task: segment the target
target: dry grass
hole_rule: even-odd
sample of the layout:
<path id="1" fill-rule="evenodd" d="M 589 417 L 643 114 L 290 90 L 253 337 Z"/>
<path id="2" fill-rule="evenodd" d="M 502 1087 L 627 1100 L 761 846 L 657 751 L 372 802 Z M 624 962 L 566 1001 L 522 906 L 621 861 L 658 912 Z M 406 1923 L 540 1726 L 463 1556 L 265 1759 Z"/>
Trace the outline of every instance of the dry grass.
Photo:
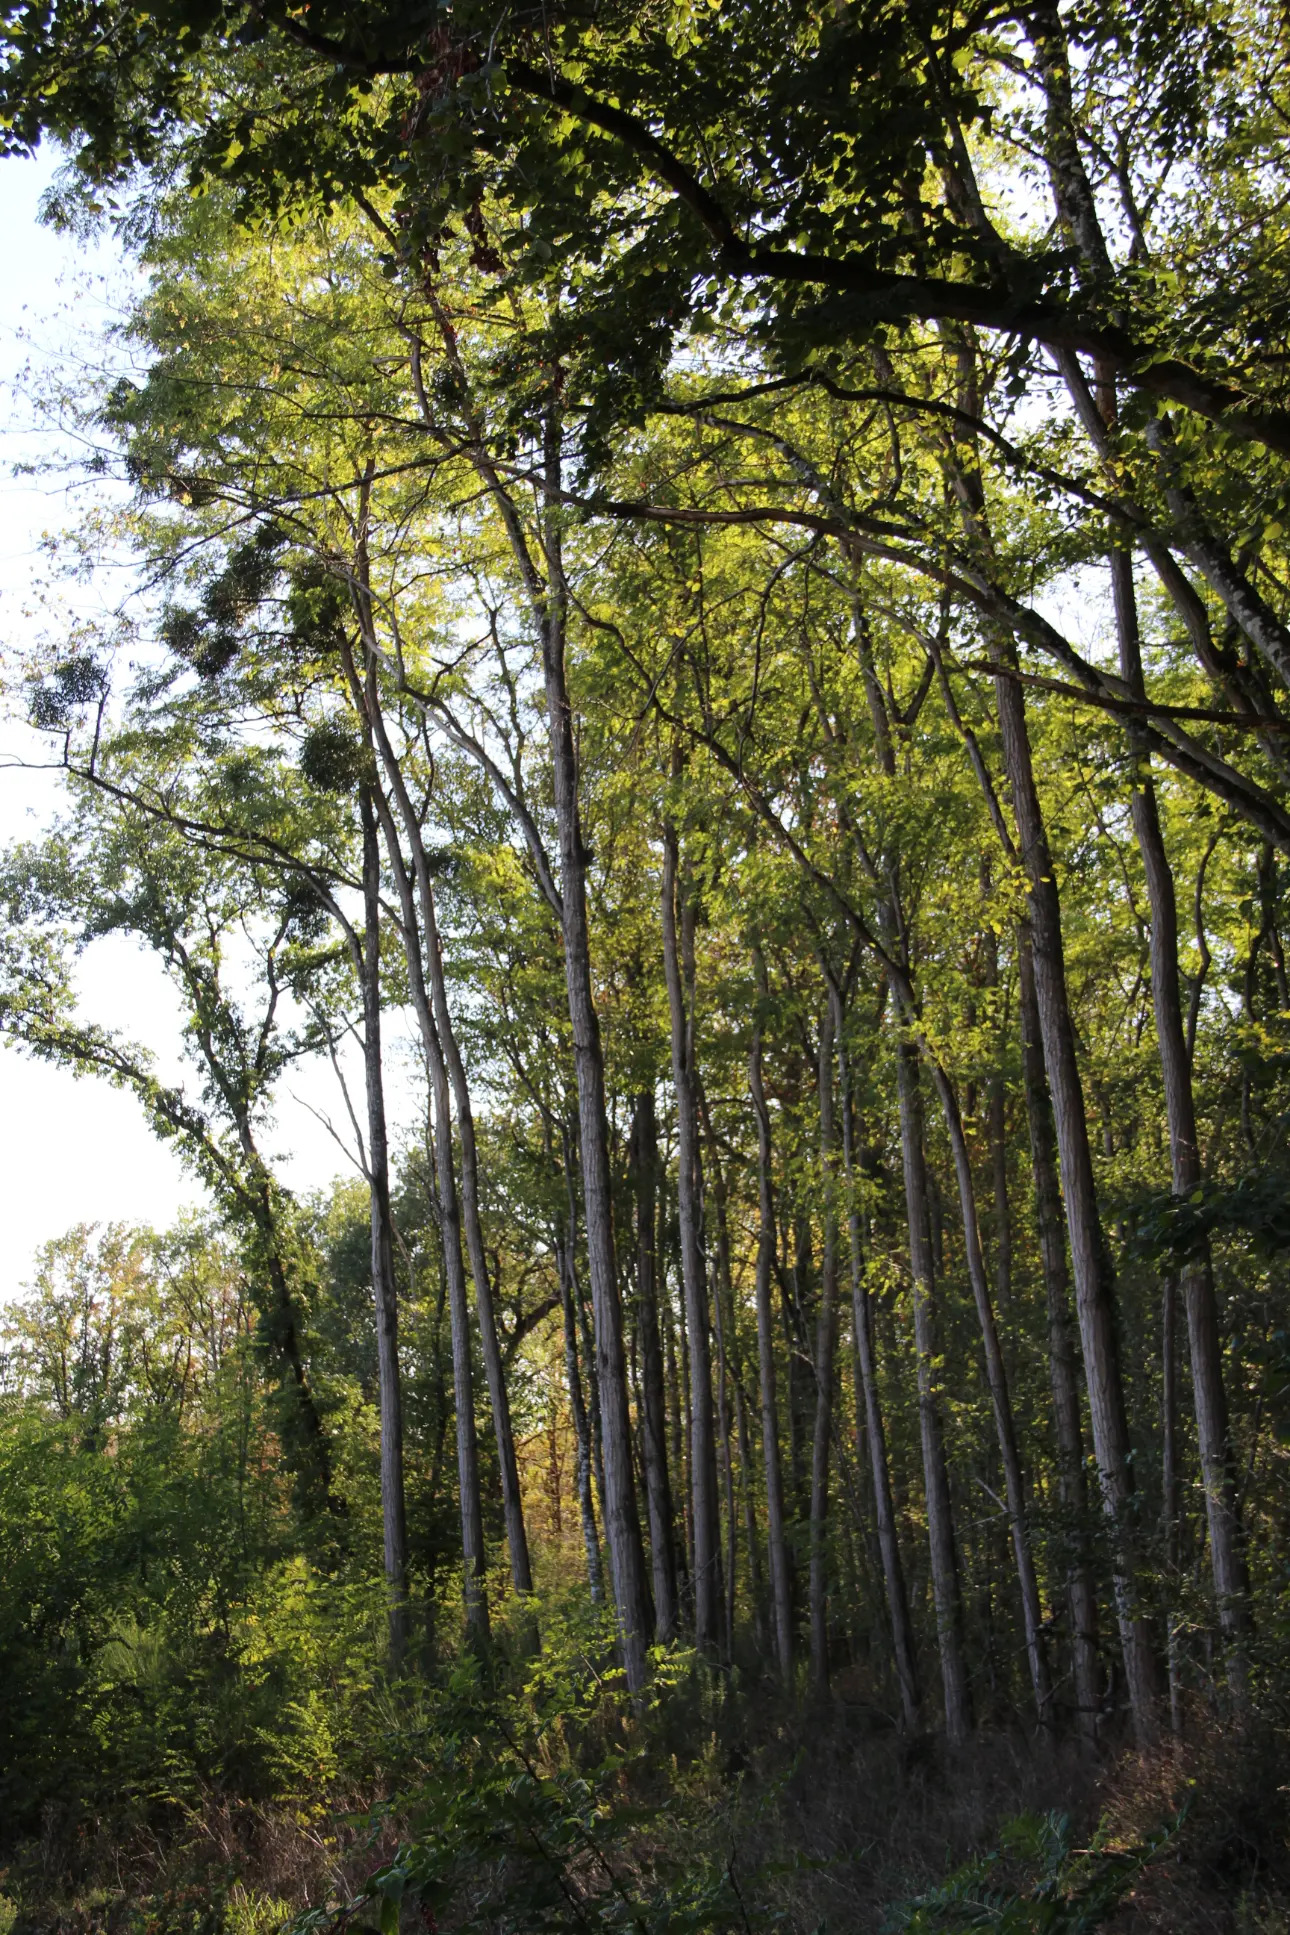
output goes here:
<path id="1" fill-rule="evenodd" d="M 1188 1744 L 1143 1755 L 1126 1749 L 1095 1761 L 1083 1750 L 1018 1731 L 985 1733 L 957 1752 L 933 1734 L 907 1740 L 882 1727 L 865 1707 L 768 1711 L 763 1696 L 745 1707 L 735 1699 L 674 1714 L 672 1742 L 657 1739 L 635 1782 L 654 1798 L 681 1797 L 669 1855 L 696 1864 L 727 1861 L 750 1902 L 760 1899 L 796 1930 L 868 1935 L 881 1927 L 887 1905 L 932 1886 L 967 1858 L 994 1846 L 1002 1823 L 1021 1813 L 1066 1812 L 1082 1837 L 1104 1820 L 1117 1844 L 1134 1845 L 1187 1808 L 1179 1838 L 1146 1874 L 1112 1928 L 1124 1935 L 1290 1935 L 1290 1755 L 1284 1730 L 1264 1724 L 1225 1733 L 1196 1719 Z M 40 1912 L 22 1924 L 63 1935 L 268 1935 L 285 1914 L 355 1890 L 399 1838 L 395 1820 L 373 1838 L 354 1809 L 333 1801 L 312 1811 L 235 1803 L 212 1796 L 181 1819 L 121 1841 L 106 1827 L 65 1835 L 52 1815 L 39 1845 L 29 1851 L 23 1899 L 44 1898 Z M 652 1866 L 656 1827 L 641 1837 L 642 1868 Z"/>

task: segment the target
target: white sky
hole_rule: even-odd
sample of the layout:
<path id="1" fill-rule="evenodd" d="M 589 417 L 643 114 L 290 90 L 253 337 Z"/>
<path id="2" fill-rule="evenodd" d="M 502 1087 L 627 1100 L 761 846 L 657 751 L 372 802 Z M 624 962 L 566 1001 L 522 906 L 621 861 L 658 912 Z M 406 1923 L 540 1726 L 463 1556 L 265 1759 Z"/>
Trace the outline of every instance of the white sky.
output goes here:
<path id="1" fill-rule="evenodd" d="M 51 623 L 34 609 L 44 571 L 40 537 L 71 522 L 75 509 L 49 480 L 15 477 L 14 465 L 38 459 L 51 440 L 32 428 L 24 372 L 63 368 L 108 316 L 112 289 L 129 274 L 110 242 L 88 249 L 39 225 L 36 209 L 55 165 L 44 155 L 34 161 L 0 160 L 0 644 L 11 649 Z M 29 1281 L 36 1248 L 78 1222 L 116 1220 L 166 1226 L 182 1206 L 202 1203 L 203 1192 L 172 1149 L 152 1136 L 137 1102 L 125 1092 L 35 1061 L 0 1041 L 0 1305 Z M 182 1070 L 181 1013 L 158 962 L 117 936 L 90 948 L 81 977 L 82 1014 L 150 1047 L 171 1079 Z M 301 1191 L 325 1184 L 347 1166 L 335 1143 L 304 1102 L 348 1128 L 342 1099 L 329 1065 L 296 1068 L 283 1084 L 270 1148 L 285 1182 Z M 0 844 L 33 835 L 58 804 L 57 777 L 14 769 L 13 759 L 40 757 L 36 736 L 0 720 Z M 391 1016 L 386 1030 L 390 1123 L 396 1145 L 400 1124 L 412 1128 L 420 1104 L 405 1032 Z"/>

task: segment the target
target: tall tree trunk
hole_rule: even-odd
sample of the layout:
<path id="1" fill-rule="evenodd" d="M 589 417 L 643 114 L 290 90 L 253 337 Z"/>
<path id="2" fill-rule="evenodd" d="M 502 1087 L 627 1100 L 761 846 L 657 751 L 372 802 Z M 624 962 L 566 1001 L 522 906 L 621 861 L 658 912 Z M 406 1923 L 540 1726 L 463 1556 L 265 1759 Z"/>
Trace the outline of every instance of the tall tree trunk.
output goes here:
<path id="1" fill-rule="evenodd" d="M 399 1668 L 406 1654 L 408 1634 L 408 1575 L 401 1374 L 398 1351 L 398 1306 L 393 1251 L 387 1130 L 384 1104 L 381 1031 L 380 934 L 380 865 L 377 823 L 369 789 L 360 790 L 364 919 L 361 983 L 364 1015 L 363 1050 L 368 1133 L 367 1163 L 370 1205 L 371 1263 L 376 1322 L 380 1429 L 380 1474 L 384 1566 L 389 1596 L 389 1641 L 392 1664 Z"/>
<path id="2" fill-rule="evenodd" d="M 676 1636 L 678 1608 L 673 1515 L 668 1459 L 663 1360 L 657 1309 L 656 1186 L 659 1163 L 653 1087 L 638 1092 L 633 1109 L 632 1147 L 636 1194 L 637 1271 L 637 1324 L 640 1346 L 642 1447 L 650 1533 L 656 1637 L 665 1644 Z"/>
<path id="3" fill-rule="evenodd" d="M 592 986 L 586 891 L 587 849 L 582 836 L 577 758 L 565 665 L 565 639 L 568 605 L 560 538 L 561 518 L 560 430 L 552 412 L 545 436 L 546 501 L 542 520 L 547 592 L 538 609 L 561 869 L 561 902 L 566 984 L 578 1090 L 585 1213 L 603 1437 L 606 1506 L 605 1527 L 628 1691 L 637 1695 L 645 1686 L 652 1617 L 632 1466 L 630 1415 L 612 1219 L 612 1187 L 602 1045 Z"/>
<path id="4" fill-rule="evenodd" d="M 682 1270 L 689 1363 L 691 1506 L 696 1647 L 703 1652 L 716 1652 L 721 1638 L 721 1571 L 707 1289 L 700 1231 L 698 1123 L 693 1057 L 693 1018 L 686 1009 L 677 932 L 678 851 L 675 829 L 668 823 L 663 834 L 662 921 L 665 973 L 668 991 L 673 1075 L 678 1121 L 678 1190 Z"/>
<path id="5" fill-rule="evenodd" d="M 777 1240 L 774 1208 L 771 1129 L 762 1073 L 761 1018 L 756 1014 L 749 1047 L 749 1084 L 757 1125 L 758 1147 L 758 1244 L 755 1274 L 755 1286 L 762 1441 L 767 1503 L 767 1540 L 777 1663 L 785 1686 L 792 1685 L 793 1651 L 791 1588 L 786 1545 L 783 1491 L 778 1424 L 771 1287 Z M 764 965 L 757 953 L 758 997 L 764 1003 L 767 991 Z"/>
<path id="6" fill-rule="evenodd" d="M 566 1376 L 575 1441 L 575 1481 L 586 1556 L 589 1593 L 594 1605 L 603 1602 L 603 1576 L 593 1497 L 591 1432 L 579 1366 L 577 1322 L 574 1305 L 576 1294 L 571 1237 L 567 1233 L 556 1237 L 556 1259 L 560 1285 Z"/>
<path id="7" fill-rule="evenodd" d="M 439 1227 L 447 1280 L 453 1372 L 460 1515 L 462 1532 L 465 1612 L 469 1638 L 478 1649 L 486 1646 L 490 1631 L 485 1582 L 486 1562 L 474 1404 L 469 1313 L 452 1148 L 452 1124 L 446 1071 L 440 1050 L 430 1064 L 431 1090 L 434 1107 L 434 1143 L 439 1205 Z"/>
<path id="8" fill-rule="evenodd" d="M 453 1092 L 459 1144 L 462 1218 L 475 1295 L 482 1354 L 494 1428 L 512 1578 L 517 1593 L 531 1595 L 533 1583 L 510 1410 L 480 1216 L 477 1144 L 469 1085 L 451 1014 L 434 896 L 422 828 L 389 736 L 380 699 L 373 654 L 363 696 L 368 718 L 411 853 L 423 931 L 423 969 L 427 969 L 433 1014 Z"/>
<path id="9" fill-rule="evenodd" d="M 1014 1557 L 1021 1598 L 1027 1658 L 1039 1723 L 1047 1726 L 1051 1717 L 1052 1686 L 1043 1644 L 1042 1612 L 1030 1541 L 1023 1479 L 1006 1372 L 991 1300 L 976 1210 L 974 1182 L 957 1096 L 943 1066 L 932 1060 L 932 1078 L 942 1104 L 958 1185 L 968 1271 L 983 1343 L 987 1377 L 1004 1480 Z"/>
<path id="10" fill-rule="evenodd" d="M 1165 1272 L 1161 1287 L 1161 1541 L 1166 1583 L 1166 1659 L 1169 1694 L 1171 1733 L 1180 1739 L 1183 1731 L 1180 1631 L 1180 1619 L 1175 1602 L 1178 1580 L 1180 1549 L 1176 1321 L 1177 1286 L 1172 1272 Z"/>
<path id="11" fill-rule="evenodd" d="M 1180 1279 L 1187 1326 L 1198 1444 L 1205 1495 L 1213 1582 L 1232 1691 L 1243 1699 L 1246 1673 L 1245 1646 L 1250 1626 L 1249 1587 L 1237 1497 L 1237 1473 L 1222 1366 L 1222 1343 L 1208 1241 L 1183 1263 Z M 1175 1196 L 1186 1199 L 1201 1183 L 1202 1174 L 1191 1071 L 1179 980 L 1176 894 L 1148 761 L 1143 754 L 1140 781 L 1130 798 L 1133 822 L 1144 865 L 1150 909 L 1150 954 L 1152 995 L 1169 1130 L 1172 1186 Z M 1118 544 L 1112 544 L 1110 558 L 1122 674 L 1136 693 L 1144 691 L 1131 556 Z"/>
<path id="12" fill-rule="evenodd" d="M 816 1398 L 812 1443 L 810 1518 L 809 1606 L 811 1678 L 817 1694 L 827 1690 L 829 1677 L 828 1638 L 828 1515 L 836 1327 L 837 1231 L 835 1157 L 835 1116 L 833 1086 L 833 1011 L 830 1003 L 821 1017 L 818 1050 L 819 1148 L 823 1219 L 820 1299 L 817 1314 L 814 1359 Z"/>
<path id="13" fill-rule="evenodd" d="M 602 1043 L 592 987 L 586 885 L 588 854 L 582 835 L 577 749 L 565 667 L 569 600 L 562 555 L 562 436 L 558 404 L 549 409 L 544 427 L 544 482 L 539 525 L 540 561 L 529 541 L 517 503 L 494 466 L 451 322 L 433 290 L 427 290 L 448 360 L 460 384 L 469 428 L 468 457 L 497 505 L 529 606 L 542 660 L 561 877 L 557 890 L 540 836 L 527 810 L 518 815 L 544 895 L 560 919 L 579 1108 L 583 1187 L 595 1336 L 596 1376 L 602 1414 L 606 1541 L 626 1682 L 633 1696 L 644 1689 L 652 1614 L 634 1482 L 630 1414 L 612 1218 L 612 1185 Z"/>
<path id="14" fill-rule="evenodd" d="M 712 1288 L 712 1309 L 717 1361 L 717 1439 L 719 1450 L 719 1469 L 725 1513 L 725 1545 L 723 1623 L 723 1654 L 727 1662 L 733 1658 L 737 1572 L 738 1519 L 735 1508 L 735 1488 L 731 1425 L 731 1375 L 724 1316 L 725 1293 L 729 1278 L 729 1263 L 724 1234 L 724 1211 L 719 1203 L 715 1205 L 717 1232 Z"/>
<path id="15" fill-rule="evenodd" d="M 874 1496 L 875 1518 L 903 1722 L 907 1732 L 916 1730 L 920 1700 L 914 1640 L 897 1531 L 877 1373 L 871 1296 L 865 1279 L 855 1143 L 854 1111 L 840 991 L 833 989 L 842 1107 L 843 1174 L 847 1195 L 854 1335 Z"/>
<path id="16" fill-rule="evenodd" d="M 399 899 L 409 983 L 429 1075 L 434 1120 L 433 1147 L 439 1231 L 447 1290 L 452 1348 L 460 1513 L 462 1532 L 465 1616 L 470 1643 L 481 1651 L 489 1640 L 489 1618 L 484 1579 L 486 1566 L 473 1387 L 470 1331 L 452 1138 L 452 1120 L 446 1063 L 427 992 L 412 886 L 387 801 L 378 786 L 370 796 L 382 830 Z"/>
<path id="17" fill-rule="evenodd" d="M 1016 676 L 1016 649 L 997 636 L 990 640 L 991 654 L 999 668 L 995 684 L 1005 764 L 1023 864 L 1028 882 L 1028 918 L 1041 1036 L 1054 1118 L 1094 1448 L 1104 1509 L 1111 1534 L 1116 1607 L 1129 1701 L 1136 1736 L 1144 1743 L 1154 1738 L 1158 1722 L 1159 1672 L 1148 1623 L 1138 1603 L 1132 1517 L 1134 1487 L 1132 1455 L 1119 1358 L 1112 1274 L 1099 1215 L 1084 1099 L 1067 990 L 1058 892 L 1033 770 L 1022 686 Z"/>
<path id="18" fill-rule="evenodd" d="M 737 1558 L 734 1464 L 730 1438 L 730 1415 L 732 1410 L 739 1455 L 738 1488 L 748 1554 L 749 1591 L 757 1646 L 764 1649 L 766 1635 L 756 1521 L 750 1485 L 750 1457 L 741 1349 L 736 1314 L 729 1225 L 729 1199 L 726 1176 L 701 1081 L 698 1096 L 712 1182 L 716 1245 L 714 1313 L 723 1413 L 720 1426 L 725 1444 L 725 1472 L 728 1521 L 727 1532 L 726 1620 L 728 1653 L 733 1657 Z"/>
<path id="19" fill-rule="evenodd" d="M 941 1669 L 946 1730 L 951 1742 L 962 1742 L 972 1727 L 971 1701 L 963 1645 L 961 1601 L 950 1492 L 943 1441 L 936 1367 L 938 1359 L 934 1320 L 934 1286 L 918 1058 L 913 1045 L 901 1039 L 897 1049 L 902 1155 L 910 1248 L 919 1414 L 933 1594 Z"/>
<path id="20" fill-rule="evenodd" d="M 708 1155 L 707 1174 L 711 1179 L 715 1249 L 712 1297 L 714 1335 L 717 1351 L 717 1419 L 721 1461 L 720 1467 L 726 1517 L 725 1570 L 725 1651 L 727 1659 L 733 1658 L 737 1583 L 738 1516 L 735 1505 L 735 1480 L 732 1441 L 732 1413 L 737 1419 L 741 1412 L 736 1351 L 733 1336 L 733 1287 L 730 1251 L 727 1196 L 723 1168 L 701 1078 L 696 1073 L 696 1098 Z M 751 1529 L 748 1534 L 750 1595 L 756 1605 L 756 1552 Z M 687 991 L 691 1009 L 694 1001 L 691 952 Z"/>
<path id="21" fill-rule="evenodd" d="M 1006 1311 L 1011 1295 L 1012 1271 L 1012 1239 L 1008 1176 L 1007 1109 L 1006 1087 L 1002 1071 L 997 1069 L 989 1076 L 987 1096 L 987 1122 L 993 1207 L 994 1268 L 995 1294 L 1000 1308 Z M 983 937 L 985 960 L 985 986 L 996 994 L 999 986 L 998 937 L 993 928 L 987 928 Z M 990 874 L 987 866 L 983 869 L 982 894 L 990 890 Z"/>
<path id="22" fill-rule="evenodd" d="M 677 1614 L 679 1626 L 681 1608 L 689 1604 L 688 1473 L 686 1463 L 686 1410 L 673 1304 L 668 1287 L 668 1261 L 676 1247 L 673 1241 L 674 1221 L 669 1212 L 669 1188 L 665 1166 L 659 1172 L 658 1240 L 660 1309 L 663 1337 L 668 1442 L 674 1511 L 679 1497 L 681 1516 L 674 1543 L 677 1584 Z"/>
<path id="23" fill-rule="evenodd" d="M 1066 1587 L 1072 1638 L 1072 1672 L 1078 1729 L 1088 1740 L 1096 1739 L 1098 1711 L 1097 1604 L 1085 1547 L 1087 1506 L 1077 1369 L 1070 1326 L 1068 1273 L 1054 1130 L 1044 1065 L 1029 939 L 1023 930 L 1018 937 L 1019 991 L 1022 1060 L 1038 1241 L 1045 1287 L 1049 1344 L 1048 1357 L 1058 1463 L 1058 1494 L 1065 1523 L 1063 1543 L 1067 1546 Z"/>

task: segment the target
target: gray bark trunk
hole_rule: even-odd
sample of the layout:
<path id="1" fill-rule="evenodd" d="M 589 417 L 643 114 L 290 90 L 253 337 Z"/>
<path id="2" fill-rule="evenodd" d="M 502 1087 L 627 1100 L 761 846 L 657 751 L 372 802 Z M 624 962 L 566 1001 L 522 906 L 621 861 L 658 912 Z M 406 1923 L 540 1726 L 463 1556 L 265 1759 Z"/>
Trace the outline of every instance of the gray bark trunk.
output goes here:
<path id="1" fill-rule="evenodd" d="M 755 1275 L 755 1287 L 762 1440 L 767 1502 L 767 1541 L 776 1654 L 780 1675 L 787 1688 L 793 1683 L 793 1647 L 791 1592 L 785 1534 L 785 1522 L 778 1422 L 771 1285 L 777 1241 L 774 1210 L 771 1129 L 762 1073 L 760 1020 L 755 1020 L 749 1050 L 749 1086 L 757 1123 L 758 1145 L 758 1244 Z M 759 995 L 765 996 L 765 971 L 758 956 Z"/>
<path id="2" fill-rule="evenodd" d="M 1022 685 L 1006 674 L 1015 669 L 1015 650 L 995 637 L 989 647 L 1002 668 L 995 684 L 1005 763 L 1017 829 L 1019 849 L 1029 885 L 1028 920 L 1041 1034 L 1053 1111 L 1093 1439 L 1103 1504 L 1111 1535 L 1116 1606 L 1130 1708 L 1136 1735 L 1144 1743 L 1156 1737 L 1160 1678 L 1148 1623 L 1138 1601 L 1132 1520 L 1134 1479 L 1117 1339 L 1112 1275 L 1099 1215 L 1084 1100 L 1067 991 L 1059 899 L 1031 759 Z"/>
<path id="3" fill-rule="evenodd" d="M 1209 1247 L 1207 1242 L 1181 1266 L 1180 1281 L 1187 1324 L 1198 1445 L 1205 1495 L 1213 1584 L 1233 1693 L 1243 1698 L 1246 1674 L 1245 1646 L 1250 1626 L 1249 1591 L 1237 1497 L 1237 1475 L 1222 1365 L 1222 1344 Z M 1185 1199 L 1201 1184 L 1202 1174 L 1191 1071 L 1178 970 L 1178 921 L 1174 881 L 1162 832 L 1154 785 L 1145 762 L 1142 778 L 1131 799 L 1132 816 L 1145 871 L 1151 916 L 1150 937 L 1151 986 L 1169 1130 L 1172 1186 L 1175 1196 Z M 1136 601 L 1131 558 L 1121 547 L 1113 546 L 1110 556 L 1122 675 L 1139 692 L 1143 686 Z"/>
<path id="4" fill-rule="evenodd" d="M 1046 1294 L 1049 1369 L 1058 1465 L 1058 1494 L 1064 1522 L 1066 1590 L 1071 1629 L 1072 1673 L 1078 1730 L 1088 1741 L 1096 1739 L 1098 1714 L 1097 1603 L 1085 1549 L 1087 1505 L 1077 1368 L 1070 1325 L 1068 1273 L 1054 1130 L 1045 1072 L 1029 940 L 1019 935 L 1019 996 L 1023 1074 L 1033 1180 L 1037 1233 Z"/>
<path id="5" fill-rule="evenodd" d="M 862 1397 L 864 1425 L 873 1484 L 876 1525 L 903 1722 L 907 1732 L 917 1729 L 920 1699 L 915 1649 L 902 1561 L 900 1555 L 877 1373 L 871 1297 L 865 1279 L 850 1079 L 839 993 L 834 992 L 835 1016 L 842 1101 L 842 1139 L 844 1176 L 847 1198 L 854 1331 Z"/>
<path id="6" fill-rule="evenodd" d="M 532 1594 L 533 1583 L 510 1410 L 480 1216 L 477 1147 L 469 1085 L 450 1010 L 434 896 L 422 831 L 387 731 L 374 674 L 367 680 L 366 700 L 368 715 L 412 858 L 423 931 L 423 966 L 428 972 L 433 1015 L 453 1091 L 459 1143 L 462 1218 L 475 1295 L 482 1354 L 494 1428 L 512 1578 L 517 1593 Z"/>
<path id="7" fill-rule="evenodd" d="M 465 1616 L 470 1643 L 480 1651 L 488 1644 L 489 1620 L 484 1578 L 486 1565 L 474 1406 L 469 1317 L 461 1243 L 460 1217 L 452 1146 L 452 1121 L 447 1070 L 426 987 L 412 887 L 387 802 L 378 787 L 371 795 L 385 841 L 399 899 L 409 983 L 429 1075 L 434 1120 L 433 1147 L 439 1232 L 448 1298 L 453 1365 L 460 1514 L 462 1531 Z"/>
<path id="8" fill-rule="evenodd" d="M 987 1377 L 1002 1468 L 1015 1563 L 1021 1599 L 1027 1659 L 1039 1723 L 1046 1726 L 1051 1720 L 1052 1687 L 1043 1642 L 1041 1605 L 1030 1540 L 1023 1479 L 1006 1371 L 994 1314 L 977 1218 L 974 1183 L 957 1097 L 946 1072 L 935 1062 L 931 1070 L 946 1122 L 958 1184 L 968 1270 L 983 1343 Z"/>
<path id="9" fill-rule="evenodd" d="M 362 993 L 364 1016 L 363 1050 L 368 1134 L 367 1161 L 370 1203 L 371 1265 L 376 1320 L 380 1432 L 380 1472 L 384 1566 L 389 1596 L 389 1638 L 391 1661 L 397 1669 L 405 1660 L 408 1637 L 408 1589 L 401 1374 L 398 1351 L 398 1305 L 393 1252 L 387 1132 L 383 1090 L 380 965 L 380 867 L 377 825 L 369 791 L 360 794 L 363 840 L 362 871 L 364 910 Z"/>
<path id="10" fill-rule="evenodd" d="M 965 1740 L 972 1726 L 971 1701 L 963 1645 L 961 1596 L 950 1492 L 944 1449 L 936 1369 L 938 1355 L 933 1314 L 934 1286 L 918 1058 L 912 1045 L 902 1040 L 897 1049 L 902 1154 L 910 1248 L 919 1414 L 932 1581 L 947 1735 L 955 1743 Z"/>
<path id="11" fill-rule="evenodd" d="M 566 984 L 577 1080 L 585 1212 L 602 1424 L 605 1483 L 605 1528 L 627 1686 L 633 1695 L 644 1689 L 652 1618 L 632 1466 L 630 1415 L 612 1219 L 612 1191 L 602 1045 L 592 986 L 586 894 L 587 851 L 582 836 L 576 749 L 565 668 L 566 593 L 560 542 L 560 468 L 558 428 L 548 426 L 545 457 L 549 494 L 545 509 L 543 538 L 548 580 L 540 630 L 561 867 L 561 902 Z"/>
<path id="12" fill-rule="evenodd" d="M 678 1197 L 690 1395 L 689 1439 L 691 1488 L 692 1570 L 696 1646 L 703 1652 L 715 1652 L 721 1639 L 721 1570 L 707 1288 L 700 1229 L 698 1118 L 693 1059 L 693 1017 L 686 1011 L 677 930 L 678 851 L 675 829 L 664 826 L 662 892 L 663 949 L 669 1004 L 673 1077 L 678 1119 Z"/>
<path id="13" fill-rule="evenodd" d="M 673 1514 L 668 1458 L 664 1374 L 657 1303 L 656 1208 L 658 1157 L 654 1091 L 651 1087 L 637 1094 L 633 1114 L 633 1162 L 636 1190 L 637 1248 L 637 1326 L 640 1350 L 642 1447 L 650 1534 L 656 1638 L 667 1643 L 676 1636 L 678 1611 Z"/>
<path id="14" fill-rule="evenodd" d="M 828 1531 L 830 1463 L 836 1335 L 837 1236 L 835 1158 L 835 1117 L 833 1087 L 833 1016 L 830 1004 L 821 1018 L 818 1049 L 819 1141 L 823 1218 L 820 1301 L 817 1313 L 814 1358 L 816 1398 L 812 1442 L 810 1517 L 809 1607 L 811 1680 L 816 1693 L 826 1692 L 829 1679 L 828 1636 Z"/>

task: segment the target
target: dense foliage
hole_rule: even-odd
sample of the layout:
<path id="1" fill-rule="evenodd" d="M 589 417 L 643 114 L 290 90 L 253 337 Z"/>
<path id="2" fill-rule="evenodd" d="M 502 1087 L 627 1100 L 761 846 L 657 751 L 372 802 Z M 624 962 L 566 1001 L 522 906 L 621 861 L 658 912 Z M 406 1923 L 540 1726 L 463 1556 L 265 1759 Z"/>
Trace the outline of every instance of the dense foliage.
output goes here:
<path id="1" fill-rule="evenodd" d="M 474 1760 L 452 1789 L 461 1835 L 396 1856 L 384 1900 L 415 1884 L 460 1926 L 713 1925 L 753 1910 L 700 1865 L 681 1882 L 640 1824 L 630 1887 L 594 1843 L 594 1761 L 640 1730 L 646 1772 L 615 1767 L 609 1838 L 676 1736 L 797 1713 L 971 1745 L 1029 1728 L 1059 1760 L 1234 1731 L 1268 1745 L 1285 1703 L 1286 1541 L 1290 763 L 1285 257 L 1286 21 L 1261 6 L 728 5 L 536 10 L 73 0 L 6 7 L 0 114 L 14 149 L 49 133 L 72 148 L 51 216 L 115 220 L 148 273 L 105 380 L 60 399 L 102 474 L 128 486 L 80 540 L 129 548 L 141 571 L 126 611 L 21 667 L 20 700 L 66 766 L 64 819 L 5 858 L 0 1026 L 32 1051 L 129 1086 L 211 1189 L 210 1231 L 68 1237 L 17 1314 L 3 1447 L 14 1683 L 4 1774 L 23 1835 L 55 1797 L 81 1796 L 272 1798 L 396 1790 L 418 1758 L 411 1715 L 465 1671 L 510 1744 L 555 1726 L 535 1691 L 574 1651 L 614 1711 L 551 1765 Z M 1161 1842 L 1073 1844 L 1054 1819 L 1013 1833 L 1032 1870 L 991 1903 L 981 1856 L 894 1926 L 1097 1927 Z M 183 1002 L 194 1077 L 176 1087 L 72 1000 L 76 958 L 109 932 L 156 951 Z M 276 1086 L 303 1056 L 334 1061 L 362 1183 L 312 1206 L 291 1199 L 264 1153 Z M 414 1029 L 424 1064 L 425 1134 L 391 1150 L 384 1102 L 395 1016 Z M 560 1858 L 465 1904 L 497 1833 Z"/>

